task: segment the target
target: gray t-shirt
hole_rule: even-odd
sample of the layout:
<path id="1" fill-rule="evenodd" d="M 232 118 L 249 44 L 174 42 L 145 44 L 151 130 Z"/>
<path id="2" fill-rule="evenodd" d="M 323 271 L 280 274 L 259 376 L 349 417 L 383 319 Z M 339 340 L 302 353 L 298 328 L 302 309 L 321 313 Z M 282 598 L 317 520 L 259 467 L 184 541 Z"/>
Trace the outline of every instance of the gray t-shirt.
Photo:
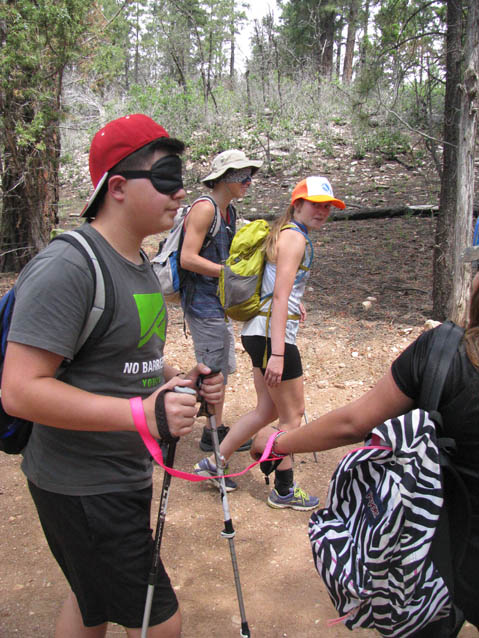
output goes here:
<path id="1" fill-rule="evenodd" d="M 79 356 L 65 369 L 60 369 L 57 376 L 64 382 L 94 393 L 119 397 L 147 396 L 163 382 L 163 352 L 167 326 L 167 310 L 157 279 L 148 262 L 137 266 L 119 255 L 95 229 L 86 224 L 87 233 L 93 238 L 107 265 L 113 280 L 115 295 L 115 309 L 111 323 L 101 341 Z M 134 432 L 95 432 L 67 430 L 35 424 L 25 452 L 22 468 L 29 479 L 40 488 L 53 492 L 72 495 L 87 495 L 143 489 L 151 483 L 152 466 L 150 457 L 139 435 Z M 22 271 L 17 284 L 17 297 L 8 340 L 48 350 L 69 359 L 73 357 L 76 343 L 89 312 L 94 294 L 93 279 L 85 258 L 76 248 L 59 240 L 49 245 Z"/>

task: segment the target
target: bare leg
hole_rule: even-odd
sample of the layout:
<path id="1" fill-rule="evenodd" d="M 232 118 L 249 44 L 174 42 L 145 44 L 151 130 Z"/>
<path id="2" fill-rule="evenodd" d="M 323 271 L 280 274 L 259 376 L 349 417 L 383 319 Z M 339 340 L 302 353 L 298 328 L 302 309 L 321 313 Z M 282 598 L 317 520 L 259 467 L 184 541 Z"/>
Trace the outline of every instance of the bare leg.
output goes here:
<path id="1" fill-rule="evenodd" d="M 264 426 L 274 421 L 278 417 L 276 409 L 267 390 L 262 373 L 259 368 L 253 368 L 253 374 L 257 398 L 257 404 L 255 409 L 242 416 L 235 424 L 231 426 L 230 430 L 220 445 L 220 451 L 227 461 L 231 456 L 242 444 L 248 440 Z M 211 457 L 211 463 L 215 462 L 214 457 Z"/>
<path id="2" fill-rule="evenodd" d="M 303 378 L 301 377 L 281 382 L 278 387 L 272 388 L 266 385 L 263 374 L 259 368 L 253 368 L 254 381 L 257 398 L 256 408 L 242 416 L 231 428 L 229 433 L 223 440 L 220 446 L 220 451 L 227 461 L 238 448 L 243 443 L 262 428 L 278 418 L 280 429 L 290 430 L 300 426 L 304 408 Z M 287 456 L 278 467 L 279 471 L 292 468 L 291 456 Z M 209 459 L 214 464 L 214 456 Z"/>
<path id="3" fill-rule="evenodd" d="M 59 616 L 57 620 L 55 632 L 55 638 L 104 638 L 107 630 L 107 623 L 91 627 L 86 627 L 83 623 L 83 621 L 75 594 L 71 591 L 64 603 Z"/>
<path id="4" fill-rule="evenodd" d="M 175 614 L 166 621 L 160 624 L 149 627 L 148 632 L 148 638 L 181 638 L 181 615 L 179 609 Z M 141 628 L 126 628 L 128 638 L 140 638 L 141 634 Z"/>
<path id="5" fill-rule="evenodd" d="M 280 430 L 285 430 L 289 431 L 299 427 L 304 413 L 304 400 L 303 377 L 297 378 L 281 382 L 279 386 L 272 388 L 268 387 L 269 394 L 278 412 L 278 417 L 279 421 L 278 426 Z M 291 456 L 287 456 L 278 466 L 278 470 L 285 470 L 292 467 L 292 461 Z"/>

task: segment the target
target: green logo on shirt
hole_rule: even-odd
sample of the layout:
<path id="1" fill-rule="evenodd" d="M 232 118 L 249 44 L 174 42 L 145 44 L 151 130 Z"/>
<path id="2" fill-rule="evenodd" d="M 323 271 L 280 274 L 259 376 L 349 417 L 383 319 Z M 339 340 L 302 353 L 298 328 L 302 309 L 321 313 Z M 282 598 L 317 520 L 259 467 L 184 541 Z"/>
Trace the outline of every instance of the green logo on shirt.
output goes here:
<path id="1" fill-rule="evenodd" d="M 166 336 L 166 308 L 163 297 L 161 293 L 153 293 L 151 294 L 135 294 L 134 297 L 137 307 L 140 320 L 140 326 L 141 336 L 138 345 L 138 349 L 143 346 L 156 334 L 161 341 L 165 342 Z"/>

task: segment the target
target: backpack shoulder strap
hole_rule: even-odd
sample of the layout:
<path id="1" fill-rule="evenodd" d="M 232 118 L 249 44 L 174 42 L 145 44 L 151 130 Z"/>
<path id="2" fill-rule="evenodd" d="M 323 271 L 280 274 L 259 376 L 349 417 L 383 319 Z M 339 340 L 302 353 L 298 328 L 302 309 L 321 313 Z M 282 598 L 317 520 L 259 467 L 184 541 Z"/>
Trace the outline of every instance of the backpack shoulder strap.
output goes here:
<path id="1" fill-rule="evenodd" d="M 56 236 L 52 241 L 59 240 L 65 241 L 72 245 L 83 254 L 93 277 L 94 285 L 94 298 L 89 315 L 77 342 L 75 349 L 75 356 L 93 346 L 102 337 L 112 320 L 115 304 L 115 299 L 113 283 L 110 273 L 103 258 L 87 234 L 79 230 L 67 231 Z"/>
<path id="2" fill-rule="evenodd" d="M 205 248 L 210 245 L 210 244 L 219 231 L 221 226 L 221 219 L 222 219 L 220 210 L 216 202 L 211 196 L 203 195 L 194 200 L 192 204 L 188 208 L 188 212 L 184 216 L 181 222 L 182 227 L 181 236 L 181 242 L 182 244 L 184 224 L 187 216 L 195 204 L 201 201 L 208 201 L 214 206 L 214 215 L 210 226 L 207 232 L 201 249 Z"/>
<path id="3" fill-rule="evenodd" d="M 447 375 L 464 333 L 463 329 L 450 321 L 446 321 L 437 328 L 432 337 L 430 349 L 426 360 L 419 402 L 420 407 L 432 412 L 431 416 L 435 422 L 438 438 L 439 456 L 442 476 L 447 470 L 450 489 L 454 486 L 454 501 L 445 484 L 444 502 L 431 547 L 431 558 L 446 584 L 452 598 L 454 593 L 455 575 L 465 555 L 466 547 L 464 540 L 468 538 L 469 534 L 471 516 L 468 492 L 450 456 L 450 450 L 455 448 L 455 440 L 442 438 L 442 420 L 437 410 Z M 459 519 L 460 532 L 457 536 L 455 547 L 451 547 L 451 523 Z"/>
<path id="4" fill-rule="evenodd" d="M 431 340 L 431 344 L 425 365 L 419 400 L 420 407 L 429 411 L 437 410 L 446 378 L 453 359 L 464 334 L 464 330 L 460 327 L 451 321 L 446 321 L 437 328 L 434 333 Z"/>
<path id="5" fill-rule="evenodd" d="M 1 335 L 0 350 L 0 354 L 3 359 L 6 351 L 8 333 L 16 295 L 15 286 L 12 286 L 3 296 L 0 301 L 0 331 Z"/>
<path id="6" fill-rule="evenodd" d="M 216 235 L 218 233 L 221 226 L 221 213 L 219 208 L 216 202 L 210 195 L 204 195 L 197 198 L 191 205 L 189 209 L 188 213 L 195 204 L 201 201 L 209 201 L 213 205 L 214 209 L 214 215 L 209 229 L 205 237 L 205 243 L 208 242 L 209 243 Z"/>
<path id="7" fill-rule="evenodd" d="M 314 250 L 313 245 L 310 238 L 308 234 L 306 233 L 294 223 L 288 223 L 283 226 L 280 230 L 290 229 L 300 233 L 306 240 L 309 245 L 310 251 L 310 256 L 307 264 L 302 264 L 298 267 L 302 272 L 297 276 L 296 283 L 301 280 L 310 269 L 313 261 L 314 255 Z"/>

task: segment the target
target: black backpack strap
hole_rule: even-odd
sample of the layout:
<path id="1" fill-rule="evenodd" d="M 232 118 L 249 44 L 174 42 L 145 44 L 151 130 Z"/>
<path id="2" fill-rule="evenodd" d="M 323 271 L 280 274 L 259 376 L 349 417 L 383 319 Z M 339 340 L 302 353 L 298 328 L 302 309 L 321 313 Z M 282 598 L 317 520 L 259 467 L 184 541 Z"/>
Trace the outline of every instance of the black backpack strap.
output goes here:
<path id="1" fill-rule="evenodd" d="M 419 406 L 423 409 L 430 411 L 437 410 L 439 404 L 447 374 L 464 334 L 464 330 L 454 323 L 450 321 L 446 321 L 435 330 L 432 339 L 424 370 L 419 400 Z"/>
<path id="2" fill-rule="evenodd" d="M 454 593 L 454 582 L 460 565 L 465 555 L 471 520 L 471 509 L 468 492 L 463 481 L 452 460 L 456 448 L 455 439 L 443 437 L 441 416 L 437 411 L 448 372 L 464 334 L 464 330 L 450 321 L 446 321 L 434 331 L 424 370 L 419 402 L 420 407 L 429 411 L 431 418 L 435 421 L 439 454 L 439 459 L 443 481 L 444 502 L 431 547 L 431 558 L 445 582 L 453 599 Z M 455 536 L 454 548 L 451 543 L 451 532 L 457 525 L 461 532 Z M 443 479 L 447 476 L 447 482 Z"/>
<path id="3" fill-rule="evenodd" d="M 115 297 L 112 277 L 104 260 L 92 239 L 81 228 L 76 230 L 62 233 L 56 236 L 52 241 L 59 240 L 66 241 L 82 253 L 91 272 L 94 284 L 94 298 L 90 312 L 77 343 L 75 350 L 75 356 L 85 352 L 98 342 L 105 333 L 111 322 L 115 306 Z"/>

